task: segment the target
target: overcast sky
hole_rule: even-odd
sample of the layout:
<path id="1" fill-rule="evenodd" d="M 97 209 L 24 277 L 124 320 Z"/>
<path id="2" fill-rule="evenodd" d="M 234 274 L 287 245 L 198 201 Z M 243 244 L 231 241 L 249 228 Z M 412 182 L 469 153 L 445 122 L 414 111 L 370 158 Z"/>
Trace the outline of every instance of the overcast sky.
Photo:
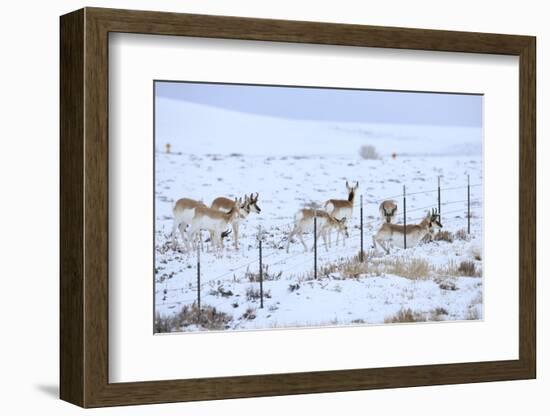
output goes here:
<path id="1" fill-rule="evenodd" d="M 382 91 L 292 87 L 249 86 L 245 85 L 172 82 L 155 82 L 156 96 L 180 100 L 242 112 L 292 119 L 399 124 L 419 124 L 482 127 L 482 96 L 476 95 Z"/>

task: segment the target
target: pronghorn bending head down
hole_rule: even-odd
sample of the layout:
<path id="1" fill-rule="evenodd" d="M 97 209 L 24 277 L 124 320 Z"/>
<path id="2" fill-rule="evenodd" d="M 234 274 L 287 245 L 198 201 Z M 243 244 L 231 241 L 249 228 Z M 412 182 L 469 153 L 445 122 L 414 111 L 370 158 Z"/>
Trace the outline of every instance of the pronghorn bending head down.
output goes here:
<path id="1" fill-rule="evenodd" d="M 385 200 L 380 204 L 379 209 L 380 217 L 383 222 L 390 223 L 394 223 L 396 219 L 398 207 L 397 206 L 397 202 L 393 200 Z"/>
<path id="2" fill-rule="evenodd" d="M 383 223 L 376 234 L 373 237 L 373 246 L 380 245 L 388 255 L 390 251 L 390 246 L 404 247 L 404 236 L 406 233 L 406 243 L 408 248 L 416 246 L 426 235 L 433 235 L 435 229 L 439 229 L 443 227 L 440 221 L 440 217 L 436 210 L 432 209 L 420 223 L 405 226 L 403 225 L 388 223 Z"/>
<path id="3" fill-rule="evenodd" d="M 202 206 L 197 206 L 194 211 L 194 215 L 191 221 L 189 231 L 190 239 L 194 242 L 196 234 L 203 230 L 209 230 L 213 243 L 223 249 L 223 236 L 228 225 L 231 224 L 239 218 L 245 218 L 245 212 L 242 206 L 242 200 L 235 199 L 233 207 L 227 212 L 221 211 L 210 207 Z"/>
<path id="4" fill-rule="evenodd" d="M 241 211 L 241 215 L 231 221 L 231 225 L 233 232 L 233 239 L 235 248 L 238 249 L 239 229 L 240 222 L 251 212 L 260 214 L 261 210 L 257 203 L 259 196 L 257 192 L 255 196 L 251 192 L 250 196 L 246 195 L 243 202 L 241 198 L 233 200 L 225 197 L 219 197 L 214 200 L 211 205 L 211 208 L 224 212 L 229 212 L 234 206 L 238 205 Z"/>
<path id="5" fill-rule="evenodd" d="M 340 219 L 338 219 L 325 211 L 312 209 L 302 209 L 295 214 L 294 226 L 288 237 L 287 246 L 287 252 L 289 251 L 289 247 L 293 236 L 297 235 L 304 247 L 304 251 L 308 251 L 307 246 L 303 238 L 303 232 L 313 232 L 314 228 L 314 218 L 317 217 L 317 239 L 320 235 L 323 239 L 326 251 L 331 246 L 330 233 L 333 229 L 337 230 L 340 233 L 344 234 L 346 238 L 349 236 L 345 217 Z M 328 246 L 327 243 L 327 235 L 328 237 Z"/>

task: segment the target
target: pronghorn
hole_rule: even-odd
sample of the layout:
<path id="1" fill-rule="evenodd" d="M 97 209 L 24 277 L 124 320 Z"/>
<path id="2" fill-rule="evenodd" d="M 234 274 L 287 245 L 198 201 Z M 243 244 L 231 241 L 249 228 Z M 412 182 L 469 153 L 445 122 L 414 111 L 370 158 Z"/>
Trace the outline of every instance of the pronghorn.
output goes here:
<path id="1" fill-rule="evenodd" d="M 227 212 L 220 211 L 203 205 L 195 207 L 193 217 L 191 220 L 188 233 L 192 242 L 194 242 L 196 234 L 203 230 L 209 231 L 214 245 L 218 244 L 219 248 L 224 249 L 223 238 L 227 226 L 232 223 L 235 219 L 239 217 L 243 218 L 245 214 L 240 202 L 235 197 L 235 205 Z"/>
<path id="2" fill-rule="evenodd" d="M 414 247 L 427 235 L 432 235 L 435 227 L 439 229 L 443 227 L 440 221 L 440 217 L 434 208 L 431 212 L 428 212 L 426 217 L 418 224 L 406 225 L 406 231 L 407 247 Z M 378 231 L 373 237 L 373 245 L 375 249 L 378 242 L 388 255 L 390 252 L 390 244 L 403 248 L 404 242 L 404 233 L 405 227 L 401 225 L 389 223 L 383 223 Z"/>
<path id="3" fill-rule="evenodd" d="M 288 237 L 286 252 L 288 253 L 291 240 L 294 235 L 297 235 L 303 245 L 306 252 L 308 250 L 303 238 L 303 232 L 312 232 L 314 228 L 314 217 L 317 216 L 317 237 L 322 236 L 326 250 L 327 252 L 331 244 L 330 237 L 330 230 L 335 229 L 348 237 L 348 232 L 346 224 L 346 217 L 338 219 L 334 217 L 325 211 L 310 209 L 302 209 L 296 213 L 295 218 L 294 226 Z M 327 233 L 328 235 L 328 248 L 327 245 Z"/>
<path id="4" fill-rule="evenodd" d="M 385 200 L 380 204 L 379 209 L 380 217 L 383 222 L 390 223 L 394 223 L 397 216 L 397 212 L 398 208 L 397 206 L 397 202 L 393 200 Z"/>
<path id="5" fill-rule="evenodd" d="M 353 217 L 353 210 L 356 191 L 359 185 L 359 182 L 356 182 L 355 186 L 350 186 L 346 180 L 346 186 L 348 193 L 348 200 L 332 199 L 325 202 L 324 206 L 326 211 L 334 217 L 338 219 L 346 218 L 351 220 Z M 340 233 L 341 232 L 337 231 L 336 245 L 338 245 Z M 345 238 L 343 238 L 344 247 L 345 245 Z"/>
<path id="6" fill-rule="evenodd" d="M 176 230 L 179 229 L 182 239 L 185 243 L 187 251 L 190 248 L 188 239 L 186 235 L 186 228 L 188 224 L 190 224 L 195 212 L 195 208 L 199 206 L 205 206 L 203 202 L 194 200 L 189 198 L 180 198 L 173 207 L 173 218 L 174 216 L 172 231 L 172 244 L 175 249 L 176 247 Z"/>
<path id="7" fill-rule="evenodd" d="M 236 217 L 231 223 L 232 228 L 234 237 L 234 243 L 235 249 L 238 249 L 239 227 L 241 220 L 247 216 L 251 212 L 260 214 L 261 210 L 257 203 L 259 195 L 257 192 L 256 195 L 250 194 L 250 196 L 246 195 L 244 203 L 241 203 L 241 210 L 244 215 L 242 219 L 241 216 Z M 211 208 L 221 211 L 225 212 L 229 212 L 233 208 L 237 202 L 228 198 L 224 197 L 218 197 L 211 203 Z"/>

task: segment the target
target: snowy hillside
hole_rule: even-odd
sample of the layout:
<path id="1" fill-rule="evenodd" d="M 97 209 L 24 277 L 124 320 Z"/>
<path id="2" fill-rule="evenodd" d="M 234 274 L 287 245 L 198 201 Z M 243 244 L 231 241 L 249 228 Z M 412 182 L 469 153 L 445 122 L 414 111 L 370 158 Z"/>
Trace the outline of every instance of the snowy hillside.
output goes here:
<path id="1" fill-rule="evenodd" d="M 481 155 L 481 129 L 470 127 L 454 127 L 415 125 L 391 125 L 359 123 L 324 122 L 301 120 L 289 120 L 272 117 L 243 113 L 166 98 L 157 98 L 156 105 L 156 149 L 163 152 L 165 143 L 170 143 L 174 152 L 179 152 L 198 155 L 211 154 L 227 154 L 237 153 L 246 155 L 293 156 L 330 155 L 355 156 L 360 146 L 367 144 L 373 144 L 381 154 L 388 155 L 392 153 L 422 155 Z"/>

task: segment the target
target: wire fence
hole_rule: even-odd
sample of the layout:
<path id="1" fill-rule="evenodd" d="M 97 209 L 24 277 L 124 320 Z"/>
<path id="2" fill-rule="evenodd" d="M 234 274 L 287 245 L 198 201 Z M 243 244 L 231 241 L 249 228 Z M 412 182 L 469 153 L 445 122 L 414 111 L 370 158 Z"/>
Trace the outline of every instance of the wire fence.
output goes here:
<path id="1" fill-rule="evenodd" d="M 269 276 L 264 276 L 264 269 L 280 276 L 285 275 L 292 271 L 299 271 L 304 276 L 312 275 L 318 278 L 319 258 L 320 249 L 328 255 L 322 255 L 322 267 L 346 256 L 358 255 L 360 260 L 364 262 L 365 243 L 364 234 L 366 229 L 371 229 L 374 224 L 381 224 L 382 219 L 376 217 L 368 221 L 364 221 L 364 197 L 353 199 L 352 210 L 360 209 L 360 224 L 348 226 L 348 236 L 342 239 L 342 247 L 332 246 L 332 231 L 323 234 L 318 230 L 318 216 L 314 217 L 314 231 L 305 236 L 299 234 L 306 247 L 306 252 L 299 251 L 280 258 L 272 258 L 281 254 L 286 239 L 287 246 L 291 244 L 288 234 L 296 225 L 295 221 L 272 225 L 269 231 L 260 228 L 257 234 L 257 242 L 258 258 L 231 267 L 226 271 L 201 282 L 201 272 L 200 256 L 202 243 L 197 249 L 197 264 L 193 270 L 196 274 L 196 283 L 189 282 L 184 286 L 173 288 L 166 287 L 155 291 L 155 306 L 164 306 L 198 304 L 199 312 L 201 308 L 201 291 L 210 286 L 209 306 L 217 308 L 229 305 L 235 305 L 236 300 L 231 298 L 221 287 L 216 287 L 217 283 L 244 269 L 249 273 L 250 283 L 258 283 L 260 287 L 260 308 L 264 306 L 264 287 L 265 277 L 269 282 Z M 469 235 L 471 230 L 472 205 L 482 201 L 481 197 L 471 198 L 471 190 L 482 186 L 482 184 L 470 184 L 469 175 L 467 185 L 442 188 L 438 177 L 438 188 L 407 193 L 404 185 L 402 194 L 390 196 L 373 201 L 369 199 L 366 204 L 378 204 L 384 201 L 402 198 L 403 212 L 399 218 L 393 218 L 394 222 L 403 228 L 403 248 L 407 249 L 407 226 L 411 228 L 411 223 L 424 220 L 427 214 L 419 216 L 409 215 L 427 210 L 429 216 L 442 221 L 443 214 L 447 216 L 461 212 L 466 214 L 466 228 Z M 432 203 L 426 206 L 407 208 L 407 198 L 418 195 L 437 193 Z M 459 190 L 466 189 L 466 199 L 442 201 L 442 192 Z M 264 244 L 266 235 L 273 230 L 280 231 L 284 229 L 281 239 L 268 247 Z M 188 296 L 172 301 L 168 301 L 168 294 L 176 295 L 178 291 Z M 441 209 L 459 204 L 465 204 L 460 208 L 447 211 Z M 312 267 L 304 270 L 303 265 L 310 263 Z M 157 302 L 157 296 L 162 296 L 162 302 Z M 323 208 L 314 207 L 315 211 Z M 292 261 L 300 257 L 298 262 Z M 194 292 L 194 296 L 190 296 Z"/>

